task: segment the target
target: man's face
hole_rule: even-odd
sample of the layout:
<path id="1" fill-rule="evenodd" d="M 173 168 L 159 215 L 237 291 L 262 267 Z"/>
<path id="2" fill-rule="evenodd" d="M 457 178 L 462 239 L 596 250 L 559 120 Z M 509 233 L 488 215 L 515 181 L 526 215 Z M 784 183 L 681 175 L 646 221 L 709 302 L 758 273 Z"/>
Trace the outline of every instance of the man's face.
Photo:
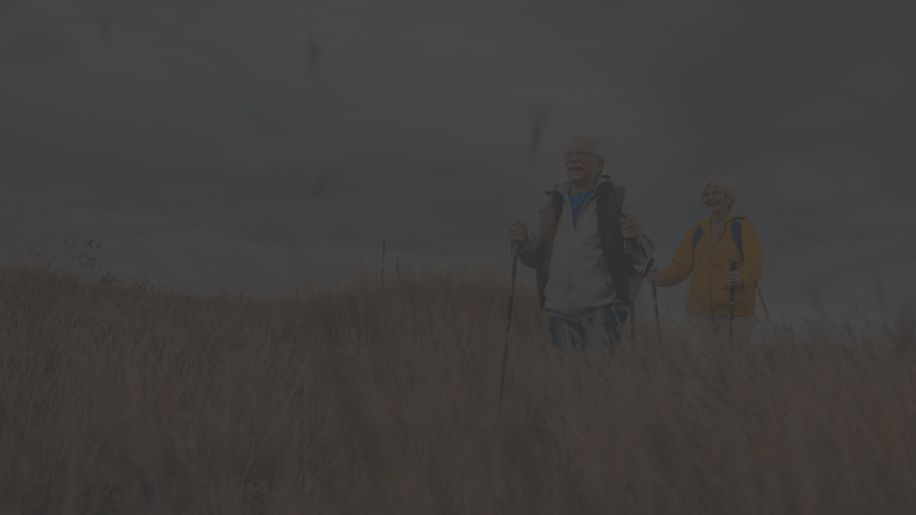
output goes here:
<path id="1" fill-rule="evenodd" d="M 603 167 L 603 160 L 594 153 L 594 144 L 584 141 L 577 140 L 572 142 L 564 154 L 566 161 L 566 170 L 569 180 L 574 183 L 587 183 L 595 180 L 600 173 Z"/>

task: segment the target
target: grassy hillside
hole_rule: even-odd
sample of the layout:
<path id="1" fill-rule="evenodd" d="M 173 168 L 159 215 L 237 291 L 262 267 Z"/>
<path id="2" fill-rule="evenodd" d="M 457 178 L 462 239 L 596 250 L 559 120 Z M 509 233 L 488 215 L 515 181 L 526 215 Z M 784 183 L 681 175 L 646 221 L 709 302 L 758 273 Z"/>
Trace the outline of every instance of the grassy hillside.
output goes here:
<path id="1" fill-rule="evenodd" d="M 391 278 L 382 298 L 369 280 L 296 299 L 202 298 L 161 292 L 138 285 L 88 284 L 42 266 L 0 268 L 0 513 L 48 514 L 181 513 L 193 514 L 390 513 L 395 514 L 578 513 L 763 514 L 916 513 L 916 359 L 911 334 L 874 334 L 860 345 L 834 345 L 829 338 L 792 338 L 749 348 L 716 348 L 701 356 L 689 351 L 674 334 L 658 345 L 649 329 L 611 357 L 599 351 L 555 355 L 546 342 L 544 321 L 529 290 L 517 296 L 505 405 L 499 416 L 496 409 L 508 282 L 503 273 L 447 274 Z"/>

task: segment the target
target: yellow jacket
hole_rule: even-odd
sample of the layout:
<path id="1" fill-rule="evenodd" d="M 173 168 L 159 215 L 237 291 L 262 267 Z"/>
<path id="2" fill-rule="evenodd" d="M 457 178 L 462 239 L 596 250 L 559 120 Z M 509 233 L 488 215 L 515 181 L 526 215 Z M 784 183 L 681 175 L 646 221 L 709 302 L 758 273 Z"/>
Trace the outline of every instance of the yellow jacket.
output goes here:
<path id="1" fill-rule="evenodd" d="M 698 224 L 702 229 L 702 235 L 694 248 L 696 225 L 691 227 L 680 244 L 670 265 L 659 272 L 658 286 L 675 286 L 691 276 L 686 309 L 688 314 L 715 316 L 729 316 L 729 291 L 726 285 L 726 274 L 730 261 L 738 261 L 738 269 L 744 279 L 744 286 L 736 289 L 736 316 L 755 316 L 756 286 L 762 275 L 762 247 L 757 231 L 747 219 L 741 219 L 741 236 L 744 258 L 742 262 L 737 245 L 732 239 L 731 224 L 739 217 L 733 216 L 726 223 L 723 235 L 715 246 L 710 248 L 708 237 L 710 230 L 710 219 L 705 219 Z"/>

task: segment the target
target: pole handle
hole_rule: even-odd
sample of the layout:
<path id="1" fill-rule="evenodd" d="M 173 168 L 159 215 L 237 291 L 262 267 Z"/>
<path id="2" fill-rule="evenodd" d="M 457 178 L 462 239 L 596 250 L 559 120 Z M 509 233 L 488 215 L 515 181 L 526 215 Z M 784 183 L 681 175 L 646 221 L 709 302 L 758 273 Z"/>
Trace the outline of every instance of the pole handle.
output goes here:
<path id="1" fill-rule="evenodd" d="M 648 260 L 642 271 L 642 276 L 645 277 L 650 270 L 651 270 L 655 263 L 655 261 L 654 257 Z"/>
<path id="2" fill-rule="evenodd" d="M 730 305 L 734 305 L 735 301 L 734 297 L 735 295 L 735 286 L 729 286 L 730 300 Z M 737 261 L 729 261 L 729 272 L 737 271 L 737 267 L 738 265 Z"/>

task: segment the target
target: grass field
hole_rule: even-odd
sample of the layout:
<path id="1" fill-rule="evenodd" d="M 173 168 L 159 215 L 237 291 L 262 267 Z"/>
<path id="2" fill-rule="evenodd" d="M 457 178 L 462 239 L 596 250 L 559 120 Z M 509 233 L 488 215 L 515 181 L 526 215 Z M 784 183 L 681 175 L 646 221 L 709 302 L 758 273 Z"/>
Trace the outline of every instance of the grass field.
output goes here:
<path id="1" fill-rule="evenodd" d="M 186 296 L 128 284 L 91 284 L 40 265 L 19 265 L 0 268 L 0 514 L 240 514 L 347 513 L 436 514 L 645 513 L 674 514 L 916 514 L 916 356 L 911 329 L 870 333 L 857 344 L 836 344 L 828 334 L 784 328 L 770 344 L 693 353 L 672 333 L 659 345 L 648 328 L 612 356 L 596 351 L 556 355 L 547 343 L 544 323 L 531 292 L 523 289 L 516 300 L 505 405 L 496 412 L 508 282 L 501 271 L 391 277 L 381 298 L 370 280 L 288 299 Z"/>

